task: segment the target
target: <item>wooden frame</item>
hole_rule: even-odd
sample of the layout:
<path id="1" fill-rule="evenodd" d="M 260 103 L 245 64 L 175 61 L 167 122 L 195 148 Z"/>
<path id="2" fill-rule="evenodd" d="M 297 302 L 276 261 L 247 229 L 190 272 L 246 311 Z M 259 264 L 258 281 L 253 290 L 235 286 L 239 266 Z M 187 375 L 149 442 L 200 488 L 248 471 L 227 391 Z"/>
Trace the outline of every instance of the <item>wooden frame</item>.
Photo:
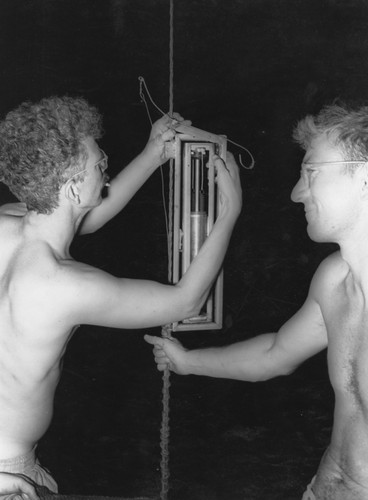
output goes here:
<path id="1" fill-rule="evenodd" d="M 213 158 L 215 154 L 225 160 L 227 145 L 226 137 L 209 133 L 193 127 L 178 126 L 175 141 L 174 195 L 173 200 L 173 230 L 172 253 L 172 273 L 173 283 L 177 283 L 186 271 L 192 260 L 198 252 L 201 245 L 210 232 L 216 220 L 218 205 L 217 187 L 215 181 L 215 171 Z M 222 328 L 223 271 L 221 270 L 202 310 L 199 315 L 173 324 L 171 330 L 176 331 L 210 330 Z"/>

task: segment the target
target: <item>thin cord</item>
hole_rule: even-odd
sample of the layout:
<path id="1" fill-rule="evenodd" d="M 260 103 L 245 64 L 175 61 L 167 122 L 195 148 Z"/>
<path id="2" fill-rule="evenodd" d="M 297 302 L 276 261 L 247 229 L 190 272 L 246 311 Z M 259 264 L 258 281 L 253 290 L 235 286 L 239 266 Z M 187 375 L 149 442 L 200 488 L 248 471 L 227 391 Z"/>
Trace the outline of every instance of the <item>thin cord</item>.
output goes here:
<path id="1" fill-rule="evenodd" d="M 166 113 L 156 104 L 151 96 L 147 86 L 145 80 L 142 76 L 139 76 L 138 79 L 140 83 L 140 96 L 145 104 L 147 105 L 146 102 L 143 91 L 143 87 L 149 98 L 153 106 L 164 116 Z"/>
<path id="2" fill-rule="evenodd" d="M 150 117 L 147 102 L 144 95 L 143 88 L 149 98 L 151 103 L 163 116 L 166 114 L 154 101 L 149 91 L 145 81 L 143 77 L 139 75 L 140 87 L 140 96 L 146 107 L 149 118 Z M 245 151 L 250 156 L 251 162 L 249 166 L 245 165 L 242 160 L 241 154 L 239 154 L 239 162 L 242 167 L 247 170 L 253 169 L 255 165 L 255 160 L 251 152 L 247 148 L 232 140 L 227 137 L 227 141 L 239 148 Z M 168 116 L 172 117 L 172 111 L 170 111 Z M 152 125 L 151 117 L 150 119 Z M 171 71 L 170 74 L 171 77 Z M 170 95 L 171 98 L 171 92 Z"/>
<path id="3" fill-rule="evenodd" d="M 250 166 L 245 166 L 242 161 L 240 153 L 239 155 L 239 162 L 244 169 L 250 170 L 254 168 L 255 164 L 255 160 L 252 154 L 248 149 L 241 145 L 227 138 L 227 141 L 240 148 L 246 151 L 248 155 L 249 155 L 251 159 L 251 163 Z"/>
<path id="4" fill-rule="evenodd" d="M 146 111 L 151 125 L 152 126 L 153 122 L 145 96 L 144 91 L 146 92 L 151 102 L 156 109 L 164 116 L 165 114 L 156 104 L 153 100 L 151 96 L 143 76 L 138 76 L 139 84 L 139 94 L 141 99 L 145 106 Z M 161 185 L 162 197 L 165 223 L 167 242 L 169 261 L 170 263 L 170 255 L 171 251 L 169 231 L 169 221 L 168 212 L 166 204 L 165 189 L 165 183 L 163 169 L 160 165 Z"/>

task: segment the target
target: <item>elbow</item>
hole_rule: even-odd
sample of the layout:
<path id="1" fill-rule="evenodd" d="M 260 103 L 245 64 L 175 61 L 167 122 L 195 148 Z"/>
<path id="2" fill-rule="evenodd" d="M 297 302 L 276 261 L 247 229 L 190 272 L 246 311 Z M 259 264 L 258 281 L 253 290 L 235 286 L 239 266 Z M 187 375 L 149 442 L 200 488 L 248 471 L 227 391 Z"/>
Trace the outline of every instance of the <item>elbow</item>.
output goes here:
<path id="1" fill-rule="evenodd" d="M 180 311 L 180 318 L 177 320 L 183 320 L 199 316 L 205 303 L 206 299 L 205 295 L 198 296 L 198 294 L 185 292 L 183 288 L 178 284 L 174 286 L 180 292 L 180 297 L 178 297 L 178 304 Z"/>
<path id="2" fill-rule="evenodd" d="M 182 319 L 184 320 L 196 317 L 200 315 L 202 306 L 201 304 L 199 305 L 190 301 L 188 303 L 184 304 L 183 314 L 183 318 Z"/>
<path id="3" fill-rule="evenodd" d="M 256 381 L 265 381 L 276 378 L 290 375 L 295 371 L 299 364 L 289 356 L 282 355 L 280 350 L 275 348 L 275 344 L 273 343 L 266 349 L 256 365 L 254 371 Z"/>
<path id="4" fill-rule="evenodd" d="M 191 297 L 186 301 L 185 305 L 186 315 L 184 319 L 187 319 L 196 317 L 200 316 L 203 311 L 203 307 L 206 301 L 207 296 L 203 296 L 199 298 L 195 298 Z"/>

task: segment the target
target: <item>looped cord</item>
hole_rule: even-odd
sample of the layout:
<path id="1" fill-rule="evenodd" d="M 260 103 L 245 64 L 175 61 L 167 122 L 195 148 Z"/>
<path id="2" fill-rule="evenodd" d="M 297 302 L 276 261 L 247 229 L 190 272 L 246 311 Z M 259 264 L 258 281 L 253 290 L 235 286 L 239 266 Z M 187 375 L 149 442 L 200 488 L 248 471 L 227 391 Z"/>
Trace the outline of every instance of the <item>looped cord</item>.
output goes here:
<path id="1" fill-rule="evenodd" d="M 139 94 L 145 106 L 150 120 L 152 125 L 152 121 L 149 112 L 147 101 L 145 97 L 144 92 L 145 91 L 151 103 L 163 116 L 167 114 L 170 118 L 174 118 L 172 115 L 173 111 L 172 110 L 172 104 L 171 104 L 169 113 L 165 113 L 155 102 L 152 97 L 149 91 L 146 83 L 143 77 L 139 75 L 138 79 L 140 83 L 140 87 Z M 236 142 L 228 138 L 227 137 L 227 141 L 239 148 L 245 151 L 249 156 L 251 160 L 250 166 L 243 163 L 241 154 L 238 156 L 241 167 L 247 170 L 253 169 L 255 165 L 255 160 L 251 152 L 247 148 Z M 170 100 L 171 98 L 171 91 L 170 92 Z M 172 160 L 171 158 L 170 163 L 171 165 Z"/>

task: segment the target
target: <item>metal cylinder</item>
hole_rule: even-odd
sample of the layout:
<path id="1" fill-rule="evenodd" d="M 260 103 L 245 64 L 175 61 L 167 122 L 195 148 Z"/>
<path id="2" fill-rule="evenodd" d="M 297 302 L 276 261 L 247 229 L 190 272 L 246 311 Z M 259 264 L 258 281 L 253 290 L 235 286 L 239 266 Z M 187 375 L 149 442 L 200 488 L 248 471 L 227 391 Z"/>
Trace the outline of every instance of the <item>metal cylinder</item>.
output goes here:
<path id="1" fill-rule="evenodd" d="M 191 212 L 190 217 L 191 237 L 190 260 L 192 261 L 195 256 L 197 255 L 207 236 L 207 216 L 206 212 Z"/>

